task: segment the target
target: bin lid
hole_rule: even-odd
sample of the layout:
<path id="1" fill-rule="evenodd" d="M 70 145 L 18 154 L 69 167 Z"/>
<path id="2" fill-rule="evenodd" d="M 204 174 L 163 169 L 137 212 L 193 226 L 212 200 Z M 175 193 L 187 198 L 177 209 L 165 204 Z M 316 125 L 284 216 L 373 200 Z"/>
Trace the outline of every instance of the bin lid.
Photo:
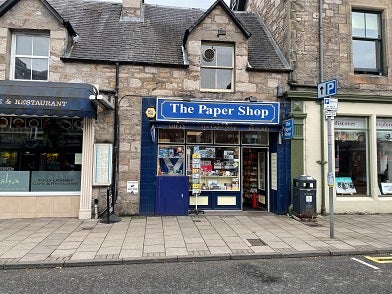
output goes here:
<path id="1" fill-rule="evenodd" d="M 299 176 L 294 178 L 294 180 L 301 181 L 315 181 L 316 179 L 311 176 L 305 175 L 301 175 Z"/>

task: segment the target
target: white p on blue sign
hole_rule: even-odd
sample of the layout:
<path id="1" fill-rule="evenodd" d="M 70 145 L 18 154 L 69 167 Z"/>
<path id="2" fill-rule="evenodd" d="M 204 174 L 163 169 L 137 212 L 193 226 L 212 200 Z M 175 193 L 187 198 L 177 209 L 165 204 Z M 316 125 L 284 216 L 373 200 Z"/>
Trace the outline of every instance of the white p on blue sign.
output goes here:
<path id="1" fill-rule="evenodd" d="M 337 94 L 337 80 L 335 79 L 324 82 L 320 83 L 319 83 L 317 88 L 318 92 L 318 98 L 321 99 L 326 97 L 333 96 Z"/>

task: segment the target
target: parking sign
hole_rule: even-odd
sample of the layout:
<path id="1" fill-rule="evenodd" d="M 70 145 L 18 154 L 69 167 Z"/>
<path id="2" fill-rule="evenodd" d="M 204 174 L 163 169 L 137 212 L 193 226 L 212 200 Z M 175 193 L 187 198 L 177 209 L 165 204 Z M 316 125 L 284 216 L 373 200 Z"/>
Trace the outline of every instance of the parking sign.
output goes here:
<path id="1" fill-rule="evenodd" d="M 326 97 L 333 96 L 337 94 L 337 80 L 335 79 L 324 82 L 320 83 L 319 83 L 317 88 L 318 92 L 318 98 L 321 99 Z"/>

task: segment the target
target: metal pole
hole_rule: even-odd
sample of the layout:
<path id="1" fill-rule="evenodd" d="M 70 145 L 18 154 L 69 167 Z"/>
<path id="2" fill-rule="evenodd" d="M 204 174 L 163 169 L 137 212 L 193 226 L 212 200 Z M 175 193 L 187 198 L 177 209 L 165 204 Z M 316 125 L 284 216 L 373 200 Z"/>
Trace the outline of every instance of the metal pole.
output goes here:
<path id="1" fill-rule="evenodd" d="M 328 132 L 328 176 L 329 198 L 329 203 L 330 225 L 330 238 L 334 238 L 334 213 L 333 198 L 334 176 L 334 174 L 332 170 L 333 166 L 332 165 L 332 138 L 332 119 L 330 115 L 327 116 Z"/>

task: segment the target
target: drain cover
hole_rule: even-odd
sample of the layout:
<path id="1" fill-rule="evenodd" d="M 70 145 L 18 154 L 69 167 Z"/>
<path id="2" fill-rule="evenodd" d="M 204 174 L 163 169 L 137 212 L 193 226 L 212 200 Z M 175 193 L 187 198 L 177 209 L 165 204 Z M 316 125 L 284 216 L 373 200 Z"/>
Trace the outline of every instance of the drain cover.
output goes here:
<path id="1" fill-rule="evenodd" d="M 316 222 L 304 222 L 305 225 L 312 227 L 322 227 L 322 225 Z"/>
<path id="2" fill-rule="evenodd" d="M 264 246 L 267 244 L 264 242 L 260 239 L 246 239 L 251 245 L 252 246 Z"/>

